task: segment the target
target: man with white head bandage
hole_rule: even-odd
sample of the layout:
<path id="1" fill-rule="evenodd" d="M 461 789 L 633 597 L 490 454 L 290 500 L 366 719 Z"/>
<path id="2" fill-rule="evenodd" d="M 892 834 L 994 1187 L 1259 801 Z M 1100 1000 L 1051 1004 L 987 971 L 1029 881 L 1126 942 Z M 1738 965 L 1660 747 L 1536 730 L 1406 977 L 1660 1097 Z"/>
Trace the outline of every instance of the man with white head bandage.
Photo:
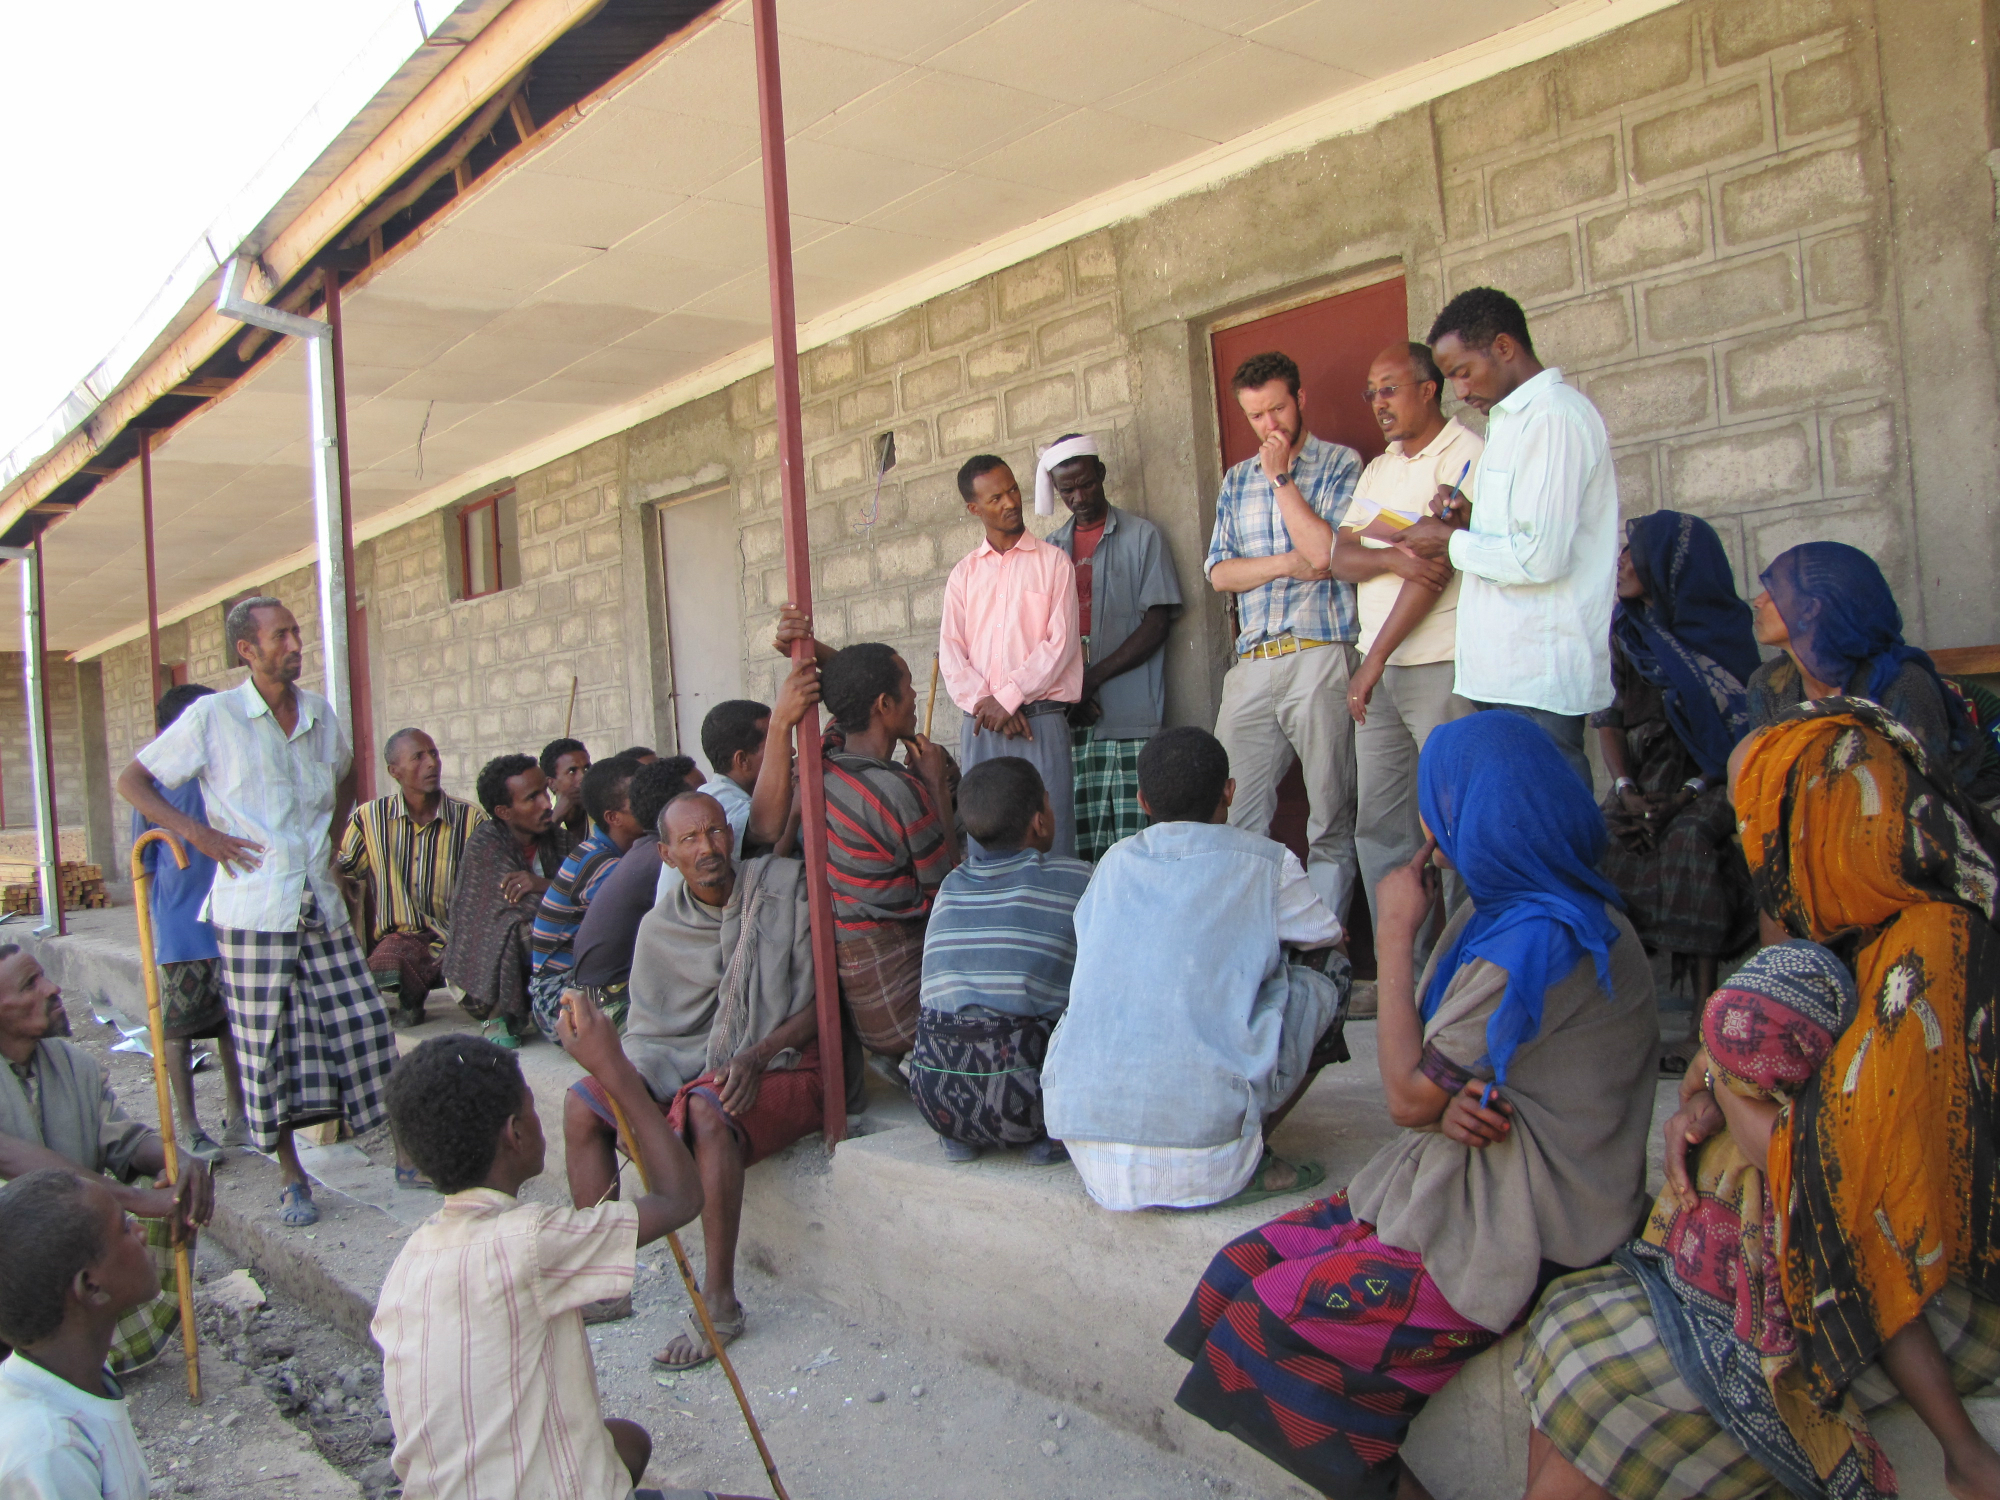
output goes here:
<path id="1" fill-rule="evenodd" d="M 1148 821 L 1138 803 L 1137 761 L 1144 744 L 1160 729 L 1164 716 L 1164 641 L 1182 600 L 1175 570 L 1162 535 L 1151 522 L 1108 503 L 1105 492 L 1107 470 L 1094 437 L 1069 434 L 1048 447 L 1037 462 L 1037 512 L 1048 515 L 1059 496 L 1072 518 L 1048 538 L 1051 545 L 1068 554 L 1074 564 L 1085 665 L 1079 706 L 1071 713 L 1078 856 L 1094 862 L 1118 841 L 1144 829 Z"/>

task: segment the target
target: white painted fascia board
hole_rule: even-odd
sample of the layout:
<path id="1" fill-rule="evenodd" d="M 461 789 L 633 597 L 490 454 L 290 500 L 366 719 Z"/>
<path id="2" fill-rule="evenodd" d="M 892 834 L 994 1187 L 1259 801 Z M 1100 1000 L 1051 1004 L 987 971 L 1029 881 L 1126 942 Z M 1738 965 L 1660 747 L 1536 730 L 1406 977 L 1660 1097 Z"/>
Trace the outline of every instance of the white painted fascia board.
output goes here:
<path id="1" fill-rule="evenodd" d="M 1675 5 L 1683 0 L 1579 0 L 1508 31 L 1372 82 L 963 252 L 801 325 L 798 342 L 801 354 L 1058 246 L 1201 191 L 1274 160 L 1342 135 L 1356 133 L 1459 89 L 1573 47 Z M 771 367 L 772 347 L 767 338 L 634 399 L 472 469 L 355 524 L 356 542 L 385 534 L 496 482 L 526 473 Z M 312 563 L 316 554 L 309 548 L 275 560 L 160 615 L 162 624 L 178 621 L 258 582 Z M 72 652 L 75 660 L 87 660 L 146 634 L 143 620 Z"/>

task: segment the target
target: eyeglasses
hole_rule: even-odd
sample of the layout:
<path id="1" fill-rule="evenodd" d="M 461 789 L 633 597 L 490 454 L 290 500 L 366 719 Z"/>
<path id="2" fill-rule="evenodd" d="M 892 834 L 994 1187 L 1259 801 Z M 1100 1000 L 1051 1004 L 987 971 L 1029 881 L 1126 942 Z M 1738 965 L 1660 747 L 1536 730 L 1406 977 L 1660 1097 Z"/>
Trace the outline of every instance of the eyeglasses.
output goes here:
<path id="1" fill-rule="evenodd" d="M 1414 388 L 1412 385 L 1399 385 L 1367 386 L 1364 391 L 1364 400 L 1371 405 L 1379 399 L 1390 399 L 1402 391 Z M 1422 384 L 1431 382 L 1418 382 Z"/>

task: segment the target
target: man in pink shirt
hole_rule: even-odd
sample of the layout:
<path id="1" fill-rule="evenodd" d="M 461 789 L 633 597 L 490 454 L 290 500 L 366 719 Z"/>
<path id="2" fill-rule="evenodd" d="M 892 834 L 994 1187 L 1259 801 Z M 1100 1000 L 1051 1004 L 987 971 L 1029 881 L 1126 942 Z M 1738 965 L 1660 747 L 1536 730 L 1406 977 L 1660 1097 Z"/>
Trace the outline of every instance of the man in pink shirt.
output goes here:
<path id="1" fill-rule="evenodd" d="M 991 758 L 1014 756 L 1030 760 L 1040 772 L 1057 819 L 1053 853 L 1073 856 L 1075 847 L 1071 737 L 1066 712 L 1082 695 L 1083 663 L 1074 568 L 1068 556 L 1026 530 L 1019 487 L 1009 466 L 999 457 L 978 454 L 961 466 L 957 482 L 968 511 L 985 527 L 984 541 L 954 567 L 947 581 L 940 630 L 940 668 L 949 696 L 968 715 L 961 732 L 959 757 L 962 771 Z"/>

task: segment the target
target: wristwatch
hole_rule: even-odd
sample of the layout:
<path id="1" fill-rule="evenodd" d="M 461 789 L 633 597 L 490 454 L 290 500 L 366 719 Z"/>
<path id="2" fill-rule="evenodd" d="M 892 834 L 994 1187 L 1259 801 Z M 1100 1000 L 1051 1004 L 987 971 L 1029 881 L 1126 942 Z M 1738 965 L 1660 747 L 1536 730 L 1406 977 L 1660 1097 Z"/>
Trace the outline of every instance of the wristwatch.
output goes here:
<path id="1" fill-rule="evenodd" d="M 1273 476 L 1271 481 L 1274 489 L 1283 487 L 1293 482 L 1291 473 L 1287 470 Z"/>

